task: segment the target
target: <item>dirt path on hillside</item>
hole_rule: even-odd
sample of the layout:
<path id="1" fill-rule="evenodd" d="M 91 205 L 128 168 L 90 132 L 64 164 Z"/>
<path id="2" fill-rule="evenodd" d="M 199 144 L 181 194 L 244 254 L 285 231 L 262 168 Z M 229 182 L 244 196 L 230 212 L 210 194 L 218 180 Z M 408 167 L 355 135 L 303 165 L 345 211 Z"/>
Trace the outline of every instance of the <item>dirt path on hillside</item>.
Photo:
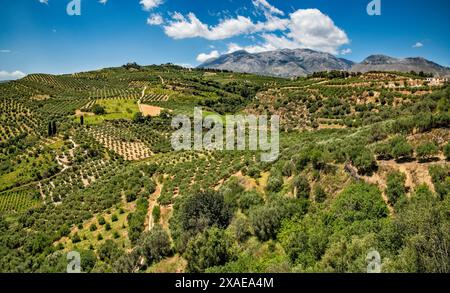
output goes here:
<path id="1" fill-rule="evenodd" d="M 145 86 L 142 91 L 141 96 L 138 100 L 137 104 L 138 106 L 139 111 L 145 116 L 149 116 L 154 117 L 159 116 L 163 109 L 163 108 L 156 106 L 149 105 L 145 104 L 142 104 L 142 100 L 145 96 L 145 92 L 147 88 L 146 86 Z"/>
<path id="2" fill-rule="evenodd" d="M 155 224 L 153 218 L 153 214 L 152 214 L 154 207 L 158 204 L 157 200 L 161 194 L 162 189 L 163 185 L 161 183 L 157 182 L 156 181 L 157 186 L 155 192 L 150 196 L 149 201 L 149 205 L 147 213 L 147 215 L 145 223 L 145 230 L 151 231 Z"/>

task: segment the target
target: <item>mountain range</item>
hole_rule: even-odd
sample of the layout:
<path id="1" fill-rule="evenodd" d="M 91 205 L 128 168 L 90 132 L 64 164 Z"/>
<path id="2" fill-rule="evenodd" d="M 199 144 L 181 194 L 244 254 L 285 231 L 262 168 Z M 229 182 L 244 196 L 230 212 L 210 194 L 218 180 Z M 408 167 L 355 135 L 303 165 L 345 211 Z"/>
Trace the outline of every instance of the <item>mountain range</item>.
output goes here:
<path id="1" fill-rule="evenodd" d="M 283 49 L 279 50 L 257 53 L 249 53 L 245 51 L 238 51 L 228 54 L 222 55 L 217 58 L 208 60 L 199 66 L 199 68 L 205 68 L 226 70 L 264 75 L 283 77 L 305 76 L 315 72 L 336 70 L 360 72 L 377 71 L 393 71 L 408 72 L 412 71 L 419 72 L 431 73 L 437 76 L 445 76 L 450 75 L 450 68 L 442 66 L 433 62 L 420 57 L 412 58 L 396 58 L 383 55 L 373 55 L 366 58 L 360 63 L 356 63 L 352 61 L 337 57 L 331 54 L 307 49 Z"/>

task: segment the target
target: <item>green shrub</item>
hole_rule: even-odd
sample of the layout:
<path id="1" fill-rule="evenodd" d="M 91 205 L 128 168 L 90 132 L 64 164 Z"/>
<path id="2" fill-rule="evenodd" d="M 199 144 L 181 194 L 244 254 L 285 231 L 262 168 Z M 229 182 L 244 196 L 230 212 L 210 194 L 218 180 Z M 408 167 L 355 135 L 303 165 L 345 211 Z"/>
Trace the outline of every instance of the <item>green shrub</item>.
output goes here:
<path id="1" fill-rule="evenodd" d="M 293 180 L 294 193 L 295 193 L 297 198 L 309 198 L 311 189 L 308 181 L 306 177 L 299 175 Z"/>
<path id="2" fill-rule="evenodd" d="M 404 174 L 400 172 L 392 172 L 387 175 L 387 184 L 386 193 L 390 203 L 394 206 L 402 196 L 403 198 L 406 194 L 406 189 L 405 184 L 406 178 L 405 174 Z"/>
<path id="3" fill-rule="evenodd" d="M 104 107 L 100 105 L 97 104 L 93 106 L 91 110 L 94 114 L 98 115 L 102 115 L 106 114 L 106 111 Z"/>
<path id="4" fill-rule="evenodd" d="M 327 195 L 325 191 L 320 185 L 316 184 L 314 187 L 313 193 L 314 195 L 314 200 L 319 203 L 321 203 L 325 201 L 327 197 Z"/>
<path id="5" fill-rule="evenodd" d="M 272 192 L 276 192 L 280 191 L 283 185 L 283 178 L 281 172 L 275 169 L 272 169 L 267 183 L 267 190 Z"/>
<path id="6" fill-rule="evenodd" d="M 363 175 L 368 174 L 370 174 L 377 169 L 377 165 L 376 161 L 372 152 L 366 149 L 365 149 L 355 157 L 353 160 L 353 165 L 357 168 L 359 173 Z"/>
<path id="7" fill-rule="evenodd" d="M 390 145 L 391 143 L 391 153 L 392 157 L 398 160 L 403 158 L 407 158 L 411 157 L 413 153 L 413 149 L 412 147 L 407 141 L 404 137 L 396 137 L 391 140 Z"/>
<path id="8" fill-rule="evenodd" d="M 443 149 L 443 152 L 447 160 L 450 160 L 450 142 L 446 144 Z"/>
<path id="9" fill-rule="evenodd" d="M 153 219 L 154 223 L 159 223 L 161 214 L 161 210 L 159 205 L 155 205 L 152 212 Z"/>
<path id="10" fill-rule="evenodd" d="M 98 224 L 102 226 L 106 223 L 106 221 L 104 217 L 102 216 L 101 215 L 98 219 Z"/>
<path id="11" fill-rule="evenodd" d="M 449 172 L 450 168 L 448 166 L 444 165 L 434 165 L 429 167 L 429 173 L 432 179 L 436 192 L 439 196 L 442 200 L 443 199 L 450 194 L 450 179 Z"/>
<path id="12" fill-rule="evenodd" d="M 377 186 L 372 185 L 365 183 L 359 183 L 348 186 L 341 192 L 333 203 L 330 211 L 332 216 L 336 218 L 338 221 L 342 221 L 347 223 L 351 223 L 355 221 L 362 221 L 368 219 L 376 219 L 386 217 L 388 214 L 388 210 L 382 198 L 381 193 Z"/>
<path id="13" fill-rule="evenodd" d="M 73 244 L 80 242 L 81 240 L 80 235 L 79 237 L 78 233 L 75 233 L 72 237 L 72 243 L 75 243 Z"/>
<path id="14" fill-rule="evenodd" d="M 141 238 L 139 242 L 139 246 L 141 247 L 143 255 L 144 255 L 148 263 L 157 262 L 164 258 L 164 257 L 169 255 L 171 251 L 171 244 L 169 236 L 165 230 L 159 225 L 155 225 L 153 229 L 149 232 L 144 233 Z"/>
<path id="15" fill-rule="evenodd" d="M 228 237 L 224 231 L 215 227 L 204 231 L 189 241 L 186 251 L 183 255 L 188 262 L 187 269 L 189 273 L 196 273 L 203 272 L 208 268 L 225 264 L 229 260 L 231 255 L 230 251 L 231 243 Z"/>
<path id="16" fill-rule="evenodd" d="M 416 153 L 417 157 L 421 160 L 427 160 L 434 156 L 438 154 L 439 150 L 439 148 L 432 142 L 427 142 L 423 143 L 416 148 Z"/>

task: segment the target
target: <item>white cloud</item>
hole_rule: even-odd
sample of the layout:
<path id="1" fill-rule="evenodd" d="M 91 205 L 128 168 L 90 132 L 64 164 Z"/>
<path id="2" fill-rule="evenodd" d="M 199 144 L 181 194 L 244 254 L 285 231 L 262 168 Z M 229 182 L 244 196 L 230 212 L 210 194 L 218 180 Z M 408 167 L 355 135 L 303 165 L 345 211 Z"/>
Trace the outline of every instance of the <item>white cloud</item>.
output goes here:
<path id="1" fill-rule="evenodd" d="M 163 0 L 141 0 L 139 3 L 141 4 L 144 10 L 148 11 L 159 6 L 163 3 Z"/>
<path id="2" fill-rule="evenodd" d="M 268 14 L 273 14 L 284 15 L 284 12 L 275 7 L 270 4 L 265 0 L 252 0 L 253 5 L 257 8 L 261 9 Z"/>
<path id="3" fill-rule="evenodd" d="M 254 32 L 264 31 L 268 32 L 279 31 L 277 30 L 282 31 L 286 30 L 289 24 L 289 19 L 277 18 L 279 17 L 272 16 L 268 16 L 266 21 L 264 22 L 258 22 L 255 26 Z"/>
<path id="4" fill-rule="evenodd" d="M 48 4 L 48 0 L 39 0 L 39 2 L 44 4 Z"/>
<path id="5" fill-rule="evenodd" d="M 200 21 L 194 13 L 189 13 L 186 17 L 177 12 L 172 15 L 172 19 L 168 24 L 164 26 L 164 30 L 167 35 L 175 39 L 180 39 L 201 37 L 210 40 L 221 40 L 240 35 L 258 33 L 256 32 L 270 31 L 285 30 L 290 21 L 276 17 L 270 17 L 264 22 L 260 22 L 254 23 L 250 18 L 238 15 L 236 18 L 231 18 L 225 19 L 215 26 L 210 26 Z"/>
<path id="6" fill-rule="evenodd" d="M 345 55 L 350 54 L 352 53 L 352 49 L 348 48 L 346 48 L 340 51 L 340 53 L 341 55 Z"/>
<path id="7" fill-rule="evenodd" d="M 280 49 L 289 49 L 306 48 L 334 54 L 338 54 L 341 46 L 349 43 L 349 39 L 344 31 L 337 27 L 331 19 L 316 9 L 305 9 L 303 10 L 298 10 L 290 15 L 289 22 L 287 26 L 287 32 L 279 36 L 275 34 L 264 33 L 259 36 L 263 39 L 262 43 L 241 48 L 250 53 L 255 53 Z M 239 46 L 234 43 L 231 49 L 235 49 Z M 230 44 L 228 50 L 230 51 Z"/>
<path id="8" fill-rule="evenodd" d="M 289 31 L 288 36 L 294 41 L 298 43 L 299 47 L 309 48 L 335 54 L 337 53 L 337 49 L 341 46 L 350 42 L 345 32 L 336 26 L 330 17 L 324 14 L 319 9 L 300 9 L 290 15 L 291 22 L 289 26 Z"/>
<path id="9" fill-rule="evenodd" d="M 269 32 L 286 30 L 289 24 L 289 19 L 281 18 L 275 16 L 272 14 L 285 15 L 282 11 L 272 6 L 265 0 L 252 0 L 255 7 L 262 9 L 266 12 L 266 21 L 253 22 L 249 17 L 238 15 L 234 18 L 227 18 L 220 21 L 217 25 L 213 26 L 204 23 L 193 13 L 189 13 L 185 16 L 180 13 L 176 12 L 172 15 L 172 19 L 164 26 L 164 30 L 167 35 L 175 39 L 195 38 L 198 37 L 210 40 L 220 40 L 230 38 L 236 36 L 254 34 L 260 32 Z"/>
<path id="10" fill-rule="evenodd" d="M 199 54 L 196 59 L 198 61 L 202 63 L 210 59 L 216 58 L 220 56 L 219 52 L 216 49 L 208 54 L 204 53 Z"/>
<path id="11" fill-rule="evenodd" d="M 107 0 L 99 0 L 99 3 L 101 4 L 105 4 L 109 1 Z"/>
<path id="12" fill-rule="evenodd" d="M 164 21 L 161 15 L 155 13 L 150 15 L 147 20 L 147 24 L 152 25 L 160 25 L 165 22 Z"/>
<path id="13" fill-rule="evenodd" d="M 423 43 L 419 42 L 418 42 L 411 47 L 416 48 L 420 48 L 424 46 Z"/>
<path id="14" fill-rule="evenodd" d="M 317 9 L 300 9 L 286 16 L 284 12 L 273 6 L 266 0 L 251 0 L 256 9 L 264 12 L 265 20 L 255 21 L 246 16 L 238 15 L 220 20 L 217 25 L 210 25 L 203 22 L 192 12 L 185 15 L 178 12 L 173 13 L 170 18 L 163 23 L 157 18 L 147 20 L 148 24 L 162 25 L 166 35 L 174 39 L 201 38 L 214 41 L 227 39 L 239 36 L 244 36 L 254 41 L 254 45 L 244 46 L 234 43 L 228 44 L 227 53 L 243 50 L 253 53 L 288 48 L 288 49 L 305 48 L 335 54 L 350 54 L 352 49 L 339 49 L 344 45 L 349 44 L 350 40 L 344 30 L 335 25 L 332 19 Z"/>
<path id="15" fill-rule="evenodd" d="M 229 54 L 237 51 L 244 50 L 244 48 L 239 45 L 235 43 L 230 43 L 227 45 L 228 49 L 226 53 Z"/>
<path id="16" fill-rule="evenodd" d="M 298 15 L 291 15 L 291 21 L 289 25 L 289 30 L 286 34 L 278 35 L 271 33 L 264 33 L 260 35 L 263 41 L 258 44 L 243 47 L 235 43 L 228 44 L 228 49 L 227 53 L 231 53 L 240 50 L 244 50 L 250 53 L 256 53 L 281 49 L 288 49 L 307 48 L 333 54 L 341 53 L 343 55 L 352 53 L 351 49 L 338 50 L 340 46 L 349 43 L 348 37 L 343 31 L 336 27 L 330 18 L 319 11 L 315 12 L 301 12 L 302 17 L 300 21 L 297 20 Z M 315 17 L 310 17 L 312 15 Z"/>
<path id="17" fill-rule="evenodd" d="M 210 27 L 199 20 L 194 13 L 189 13 L 186 18 L 179 13 L 175 13 L 168 25 L 164 26 L 165 33 L 170 37 L 177 39 L 201 37 L 210 40 L 217 40 L 229 38 L 233 36 L 242 34 L 249 33 L 254 26 L 253 22 L 248 17 L 239 16 L 234 19 L 227 19 L 223 21 L 216 26 Z"/>
<path id="18" fill-rule="evenodd" d="M 0 71 L 0 81 L 9 80 L 13 80 L 22 78 L 26 76 L 26 74 L 20 71 L 9 72 L 5 71 Z"/>
<path id="19" fill-rule="evenodd" d="M 0 53 L 11 53 L 12 51 L 8 49 L 2 49 L 1 51 L 0 49 Z"/>

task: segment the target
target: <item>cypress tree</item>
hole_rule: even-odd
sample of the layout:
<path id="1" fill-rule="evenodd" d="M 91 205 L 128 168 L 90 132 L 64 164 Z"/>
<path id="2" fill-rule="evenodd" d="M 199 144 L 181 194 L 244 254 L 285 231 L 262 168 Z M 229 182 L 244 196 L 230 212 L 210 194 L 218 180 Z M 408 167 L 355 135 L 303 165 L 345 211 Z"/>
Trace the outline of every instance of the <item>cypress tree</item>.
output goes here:
<path id="1" fill-rule="evenodd" d="M 52 123 L 50 121 L 48 124 L 48 136 L 52 136 L 52 129 L 53 131 L 52 127 Z"/>
<path id="2" fill-rule="evenodd" d="M 57 131 L 57 128 L 56 121 L 53 121 L 52 124 L 52 134 L 53 136 L 56 135 Z"/>

